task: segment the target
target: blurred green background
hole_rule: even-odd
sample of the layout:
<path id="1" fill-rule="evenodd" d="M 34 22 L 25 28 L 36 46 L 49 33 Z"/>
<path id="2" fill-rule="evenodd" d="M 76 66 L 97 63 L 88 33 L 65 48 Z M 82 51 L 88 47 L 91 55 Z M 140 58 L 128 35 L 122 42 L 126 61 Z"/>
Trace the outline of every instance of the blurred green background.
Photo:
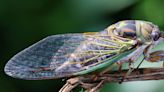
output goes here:
<path id="1" fill-rule="evenodd" d="M 76 33 L 83 32 L 98 31 L 102 30 L 113 23 L 122 20 L 130 19 L 145 20 L 150 21 L 158 25 L 164 31 L 164 0 L 57 0 L 0 0 L 0 40 L 1 44 L 0 45 L 0 92 L 57 92 L 66 81 L 58 80 L 29 81 L 21 80 L 12 78 L 4 74 L 3 69 L 7 61 L 14 55 L 23 49 L 29 46 L 47 36 L 52 35 L 66 33 Z M 159 81 L 130 82 L 124 83 L 123 84 L 113 83 L 108 84 L 103 87 L 102 92 L 140 92 L 138 91 L 145 92 L 164 92 L 163 84 L 164 86 L 164 79 Z"/>

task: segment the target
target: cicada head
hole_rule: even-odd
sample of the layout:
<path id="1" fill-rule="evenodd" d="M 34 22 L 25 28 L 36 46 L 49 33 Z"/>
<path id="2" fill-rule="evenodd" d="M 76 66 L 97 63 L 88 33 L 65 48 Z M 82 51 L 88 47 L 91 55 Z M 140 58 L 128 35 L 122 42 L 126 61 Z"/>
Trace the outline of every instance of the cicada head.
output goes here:
<path id="1" fill-rule="evenodd" d="M 136 21 L 136 31 L 138 38 L 140 41 L 145 43 L 148 42 L 157 41 L 160 37 L 160 31 L 157 25 L 154 24 L 150 22 L 144 21 Z"/>

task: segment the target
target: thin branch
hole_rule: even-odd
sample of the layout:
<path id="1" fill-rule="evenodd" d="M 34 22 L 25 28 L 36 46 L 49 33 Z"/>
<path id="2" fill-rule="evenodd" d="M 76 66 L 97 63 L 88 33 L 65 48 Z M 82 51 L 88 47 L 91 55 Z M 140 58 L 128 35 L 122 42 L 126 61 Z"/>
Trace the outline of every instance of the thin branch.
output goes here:
<path id="1" fill-rule="evenodd" d="M 86 89 L 86 92 L 94 92 L 96 90 L 100 90 L 100 89 L 106 81 L 107 82 L 118 82 L 118 83 L 122 82 L 137 81 L 154 80 L 159 80 L 164 79 L 164 68 L 142 68 L 138 69 L 134 69 L 132 73 L 128 76 L 127 76 L 123 79 L 124 75 L 125 76 L 128 71 L 129 70 L 122 70 L 121 72 L 117 71 L 112 72 L 108 74 L 98 75 L 97 75 L 96 79 L 97 80 L 93 79 L 93 75 L 86 75 L 81 77 L 81 76 L 69 79 L 65 85 L 63 86 L 59 92 L 69 92 L 74 88 L 79 85 L 80 86 Z"/>
<path id="2" fill-rule="evenodd" d="M 141 69 L 137 69 L 133 70 L 133 72 L 123 80 L 122 79 L 122 77 L 129 71 L 127 70 L 123 70 L 120 72 L 116 71 L 109 74 L 105 74 L 98 76 L 98 79 L 96 80 L 105 80 L 111 82 L 119 82 L 121 81 L 125 82 L 134 81 L 138 81 L 153 80 L 159 80 L 164 79 L 164 68 L 139 68 Z M 86 77 L 85 80 L 87 79 Z"/>

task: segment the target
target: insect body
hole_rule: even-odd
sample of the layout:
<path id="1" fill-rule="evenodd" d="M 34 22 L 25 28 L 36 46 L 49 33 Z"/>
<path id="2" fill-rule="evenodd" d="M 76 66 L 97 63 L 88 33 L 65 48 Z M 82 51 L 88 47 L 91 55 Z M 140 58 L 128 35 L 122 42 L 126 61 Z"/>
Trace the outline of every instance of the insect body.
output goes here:
<path id="1" fill-rule="evenodd" d="M 163 52 L 159 52 L 160 56 L 160 59 L 153 59 L 152 56 L 157 57 L 156 55 L 150 54 L 152 49 L 155 45 L 161 41 L 162 37 L 162 33 L 157 26 L 149 22 L 136 20 L 125 20 L 112 25 L 102 31 L 98 32 L 87 33 L 67 34 L 56 35 L 50 36 L 42 40 L 20 52 L 10 59 L 8 63 L 6 64 L 5 69 L 6 74 L 13 77 L 18 78 L 30 80 L 45 79 L 49 79 L 65 77 L 81 75 L 86 74 L 111 65 L 116 62 L 120 64 L 125 62 L 134 61 L 141 55 L 144 53 L 145 59 L 151 61 L 155 62 L 162 59 L 163 55 Z"/>

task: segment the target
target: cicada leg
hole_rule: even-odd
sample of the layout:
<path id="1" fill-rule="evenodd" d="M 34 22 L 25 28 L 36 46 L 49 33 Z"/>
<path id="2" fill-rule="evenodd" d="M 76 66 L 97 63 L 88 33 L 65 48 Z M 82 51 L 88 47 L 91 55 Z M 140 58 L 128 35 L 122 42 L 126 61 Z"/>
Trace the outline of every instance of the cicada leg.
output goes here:
<path id="1" fill-rule="evenodd" d="M 125 76 L 127 76 L 131 74 L 131 73 L 135 68 L 134 67 L 134 63 L 133 62 L 129 62 L 129 69 Z"/>
<path id="2" fill-rule="evenodd" d="M 134 67 L 134 63 L 131 61 L 129 61 L 129 68 L 127 69 L 129 69 L 125 75 L 124 75 L 119 83 L 121 84 L 127 76 L 129 76 L 135 68 Z"/>
<path id="3" fill-rule="evenodd" d="M 149 54 L 149 56 L 144 59 L 150 62 L 153 62 L 164 61 L 164 50 L 158 50 L 160 51 L 155 51 Z M 163 62 L 163 66 L 164 68 L 164 64 Z"/>
<path id="4" fill-rule="evenodd" d="M 129 63 L 129 69 L 127 73 L 123 76 L 121 81 L 118 83 L 122 83 L 125 78 L 129 75 L 130 75 L 133 70 L 135 69 L 133 64 L 135 60 L 136 61 L 144 52 L 145 48 L 147 48 L 147 45 L 143 45 L 143 46 L 138 47 L 136 50 L 127 56 L 118 61 L 117 62 L 117 63 L 119 66 L 123 64 L 124 63 Z M 144 59 L 141 61 L 142 62 Z M 120 68 L 120 70 L 121 70 L 121 69 Z"/>
<path id="5" fill-rule="evenodd" d="M 146 60 L 150 62 L 164 61 L 163 57 L 164 59 L 164 51 L 160 50 L 162 51 L 158 50 L 160 51 L 156 51 L 152 52 L 152 49 L 161 42 L 163 42 L 164 40 L 164 38 L 160 38 L 159 40 L 146 47 L 144 50 L 144 54 L 143 52 L 144 58 L 143 59 L 137 67 L 137 69 L 138 69 L 140 65 L 141 65 L 144 60 Z M 164 68 L 164 64 L 163 62 L 163 66 Z"/>
<path id="6" fill-rule="evenodd" d="M 155 42 L 150 45 L 142 45 L 140 46 L 133 52 L 126 57 L 118 61 L 117 63 L 120 64 L 127 62 L 131 63 L 132 61 L 132 63 L 138 59 L 143 53 L 144 57 L 140 62 L 141 63 L 137 66 L 137 70 L 138 69 L 140 65 L 141 65 L 144 60 L 146 60 L 151 62 L 155 61 L 154 62 L 160 61 L 160 60 L 164 61 L 164 51 L 161 51 L 151 52 L 152 49 L 161 42 L 163 42 L 164 40 L 163 38 L 160 38 L 159 40 Z M 123 76 L 122 82 L 126 77 L 127 76 L 135 69 L 130 67 L 128 72 L 127 72 L 125 76 Z M 163 62 L 163 66 L 164 68 L 164 64 Z"/>
<path id="7" fill-rule="evenodd" d="M 142 64 L 145 59 L 145 56 L 140 62 L 136 69 L 139 69 L 140 65 Z"/>
<path id="8" fill-rule="evenodd" d="M 126 76 L 130 75 L 130 73 L 134 70 L 133 66 L 131 67 L 130 65 L 133 64 L 134 60 L 135 61 L 143 54 L 144 50 L 147 46 L 148 45 L 144 45 L 139 47 L 135 50 L 135 51 L 123 58 L 118 61 L 112 65 L 110 66 L 106 69 L 101 72 L 100 75 L 104 75 L 102 74 L 109 72 L 114 68 L 112 67 L 118 66 L 118 70 L 121 71 L 122 69 L 122 64 L 125 63 L 129 63 L 129 71 L 128 70 L 127 74 L 124 75 L 122 79 L 123 80 L 119 82 L 121 83 L 126 77 Z"/>
<path id="9" fill-rule="evenodd" d="M 152 44 L 145 47 L 142 51 L 140 50 L 137 51 L 141 51 L 143 53 L 144 57 L 139 64 L 136 69 L 138 69 L 145 59 L 146 60 L 150 62 L 153 62 L 164 61 L 164 50 L 162 50 L 151 52 L 152 49 L 161 42 L 164 41 L 164 39 L 159 39 L 159 40 Z M 127 73 L 127 75 L 125 77 L 130 74 L 131 73 Z M 164 68 L 164 64 L 163 62 L 163 66 Z M 131 71 L 132 72 L 130 69 L 128 72 Z M 136 57 L 135 54 L 134 57 Z M 136 60 L 134 59 L 133 59 L 131 60 Z M 138 59 L 138 56 L 137 57 Z"/>

